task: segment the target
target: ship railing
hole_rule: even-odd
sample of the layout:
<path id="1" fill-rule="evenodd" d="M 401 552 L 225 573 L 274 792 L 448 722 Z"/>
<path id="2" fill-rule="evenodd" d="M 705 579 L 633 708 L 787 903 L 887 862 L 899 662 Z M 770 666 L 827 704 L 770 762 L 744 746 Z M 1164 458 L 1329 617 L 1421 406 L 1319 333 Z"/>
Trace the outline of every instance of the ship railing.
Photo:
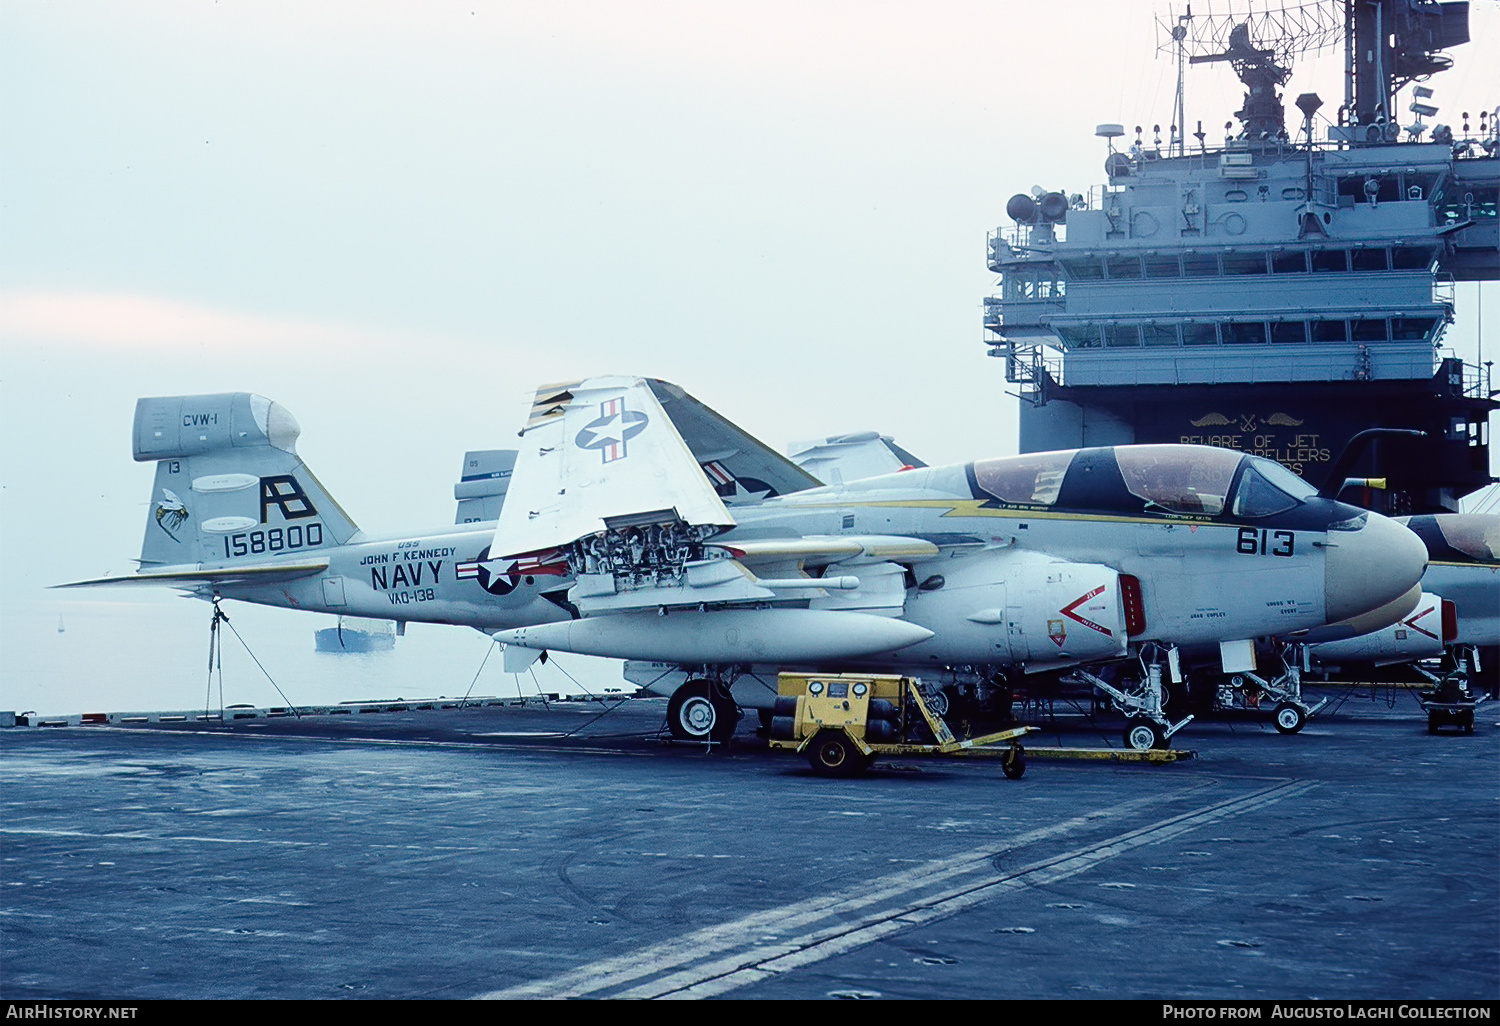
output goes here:
<path id="1" fill-rule="evenodd" d="M 1433 303 L 1444 305 L 1451 315 L 1456 305 L 1457 283 L 1452 274 L 1448 272 L 1439 272 L 1434 274 L 1432 290 Z"/>
<path id="2" fill-rule="evenodd" d="M 1457 355 L 1447 348 L 1439 349 L 1439 357 L 1444 360 L 1454 360 L 1459 368 L 1458 380 L 1451 384 L 1456 384 L 1462 397 L 1468 399 L 1487 399 L 1493 395 L 1492 374 L 1492 360 L 1482 365 L 1461 360 Z"/>
<path id="3" fill-rule="evenodd" d="M 1064 224 L 1053 225 L 1050 238 L 1043 240 L 1033 238 L 1033 224 L 1014 224 L 1008 227 L 998 227 L 987 234 L 987 252 L 991 264 L 1008 262 L 1013 257 L 1003 251 L 1006 246 L 1014 252 L 1014 256 L 1023 259 L 1050 258 L 1050 250 L 1042 248 L 1056 241 L 1066 241 L 1066 228 Z"/>
<path id="4" fill-rule="evenodd" d="M 1050 378 L 1053 382 L 1061 384 L 1064 364 L 1060 354 L 1056 353 L 1044 344 L 1033 342 L 1022 343 L 1003 337 L 986 339 L 990 356 L 1005 360 L 1005 374 L 1007 383 L 1020 385 L 1021 396 L 1029 401 L 1034 400 L 1044 380 Z"/>
<path id="5" fill-rule="evenodd" d="M 1193 160 L 1199 169 L 1213 169 L 1225 153 L 1247 153 L 1282 156 L 1300 152 L 1329 152 L 1363 148 L 1364 144 L 1345 138 L 1314 139 L 1309 143 L 1299 126 L 1295 132 L 1289 124 L 1288 135 L 1262 139 L 1228 138 L 1221 144 L 1187 145 L 1180 157 L 1170 157 L 1156 149 L 1130 147 L 1116 152 L 1129 159 L 1132 176 L 1162 159 Z M 1384 141 L 1378 145 L 1429 145 L 1435 142 L 1448 142 L 1453 160 L 1493 159 L 1500 150 L 1500 113 L 1496 113 L 1481 132 L 1469 131 L 1467 123 L 1461 135 L 1450 130 L 1446 135 L 1435 137 L 1425 133 L 1412 134 L 1411 127 L 1394 126 L 1397 138 Z M 1120 189 L 1117 185 L 1103 184 L 1090 187 L 1086 195 L 1090 209 L 1102 209 L 1106 196 Z M 1337 126 L 1342 130 L 1352 132 L 1350 126 Z"/>

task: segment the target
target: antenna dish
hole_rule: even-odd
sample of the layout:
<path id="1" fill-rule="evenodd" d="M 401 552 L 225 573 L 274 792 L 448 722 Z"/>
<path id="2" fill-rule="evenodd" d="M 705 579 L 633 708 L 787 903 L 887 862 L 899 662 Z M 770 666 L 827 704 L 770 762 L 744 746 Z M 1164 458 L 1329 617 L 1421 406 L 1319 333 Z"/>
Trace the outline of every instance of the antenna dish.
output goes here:
<path id="1" fill-rule="evenodd" d="M 1009 199 L 1006 206 L 1006 215 L 1018 223 L 1032 223 L 1036 220 L 1037 204 L 1031 196 L 1024 194 L 1016 194 Z"/>
<path id="2" fill-rule="evenodd" d="M 1110 139 L 1121 137 L 1125 135 L 1124 125 L 1109 123 L 1107 124 L 1101 124 L 1096 127 L 1095 136 Z"/>

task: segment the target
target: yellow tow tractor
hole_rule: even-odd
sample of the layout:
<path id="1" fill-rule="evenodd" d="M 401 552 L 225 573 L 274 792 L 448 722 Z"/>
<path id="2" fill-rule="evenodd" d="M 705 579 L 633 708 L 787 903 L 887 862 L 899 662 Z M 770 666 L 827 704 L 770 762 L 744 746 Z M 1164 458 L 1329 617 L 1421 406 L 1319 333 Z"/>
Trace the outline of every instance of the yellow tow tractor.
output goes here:
<path id="1" fill-rule="evenodd" d="M 782 673 L 779 677 L 769 734 L 770 748 L 805 752 L 814 771 L 825 776 L 848 776 L 864 772 L 879 755 L 948 755 L 1008 742 L 1010 748 L 1001 758 L 1005 777 L 1018 780 L 1025 772 L 1025 753 L 1018 740 L 1038 727 L 1019 727 L 963 741 L 956 739 L 944 721 L 932 712 L 924 695 L 924 684 L 915 678 L 890 675 L 821 674 Z"/>

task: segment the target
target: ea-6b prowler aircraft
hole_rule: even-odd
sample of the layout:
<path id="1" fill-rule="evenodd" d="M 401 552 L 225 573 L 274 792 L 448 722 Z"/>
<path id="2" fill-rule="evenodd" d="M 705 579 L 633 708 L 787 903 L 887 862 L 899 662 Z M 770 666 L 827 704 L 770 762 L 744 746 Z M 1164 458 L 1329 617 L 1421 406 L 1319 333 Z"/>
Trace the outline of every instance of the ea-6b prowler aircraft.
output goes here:
<path id="1" fill-rule="evenodd" d="M 1172 728 L 1159 709 L 1161 673 L 1176 673 L 1182 659 L 1236 658 L 1253 639 L 1350 637 L 1395 622 L 1415 605 L 1427 552 L 1415 535 L 1386 518 L 1326 499 L 1274 463 L 1227 450 L 1189 446 L 1129 446 L 1010 457 L 902 472 L 828 488 L 665 381 L 609 376 L 539 389 L 497 523 L 463 524 L 412 537 L 375 539 L 364 536 L 296 455 L 297 424 L 283 407 L 248 393 L 141 399 L 135 415 L 134 458 L 158 463 L 139 573 L 78 584 L 150 583 L 181 587 L 202 595 L 331 613 L 473 626 L 507 643 L 506 668 L 518 672 L 546 649 L 635 660 L 634 677 L 671 696 L 668 723 L 677 736 L 720 739 L 732 732 L 740 707 L 770 707 L 778 669 L 893 669 L 943 683 L 974 682 L 1136 657 L 1146 670 L 1146 696 L 1124 695 L 1132 745 L 1161 744 Z"/>
<path id="2" fill-rule="evenodd" d="M 1415 536 L 1390 520 L 1318 495 L 1305 482 L 1273 462 L 1224 449 L 1175 445 L 1125 446 L 1007 457 L 948 467 L 929 467 L 781 495 L 731 511 L 693 468 L 695 458 L 640 378 L 598 378 L 539 390 L 490 549 L 504 558 L 555 568 L 575 618 L 499 632 L 514 663 L 518 648 L 585 653 L 654 664 L 635 668 L 632 680 L 675 689 L 669 720 L 679 734 L 721 732 L 740 706 L 770 706 L 776 668 L 876 668 L 918 673 L 928 681 L 967 683 L 1141 656 L 1157 697 L 1162 669 L 1178 677 L 1182 660 L 1220 659 L 1226 669 L 1252 656 L 1256 638 L 1327 640 L 1367 633 L 1405 616 L 1417 602 L 1427 552 Z M 1171 731 L 1157 703 L 1126 695 L 1127 739 L 1137 747 L 1160 744 Z"/>

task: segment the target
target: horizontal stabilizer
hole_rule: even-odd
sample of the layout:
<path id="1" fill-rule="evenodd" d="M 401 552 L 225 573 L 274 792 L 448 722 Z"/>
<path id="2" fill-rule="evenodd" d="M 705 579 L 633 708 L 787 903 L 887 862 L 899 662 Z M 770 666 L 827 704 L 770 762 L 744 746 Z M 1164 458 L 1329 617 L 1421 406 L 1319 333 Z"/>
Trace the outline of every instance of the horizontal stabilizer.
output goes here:
<path id="1" fill-rule="evenodd" d="M 256 583 L 271 583 L 302 578 L 323 572 L 329 567 L 327 560 L 307 563 L 228 567 L 212 569 L 188 569 L 165 571 L 154 571 L 75 582 L 53 586 L 57 588 L 72 588 L 96 586 L 141 584 L 194 586 L 208 584 L 230 585 Z"/>
<path id="2" fill-rule="evenodd" d="M 728 528 L 736 523 L 644 379 L 611 375 L 538 390 L 505 504 L 501 510 L 492 551 L 508 557 L 559 548 L 618 527 L 641 527 L 644 513 L 653 524 L 679 522 L 691 527 Z"/>

